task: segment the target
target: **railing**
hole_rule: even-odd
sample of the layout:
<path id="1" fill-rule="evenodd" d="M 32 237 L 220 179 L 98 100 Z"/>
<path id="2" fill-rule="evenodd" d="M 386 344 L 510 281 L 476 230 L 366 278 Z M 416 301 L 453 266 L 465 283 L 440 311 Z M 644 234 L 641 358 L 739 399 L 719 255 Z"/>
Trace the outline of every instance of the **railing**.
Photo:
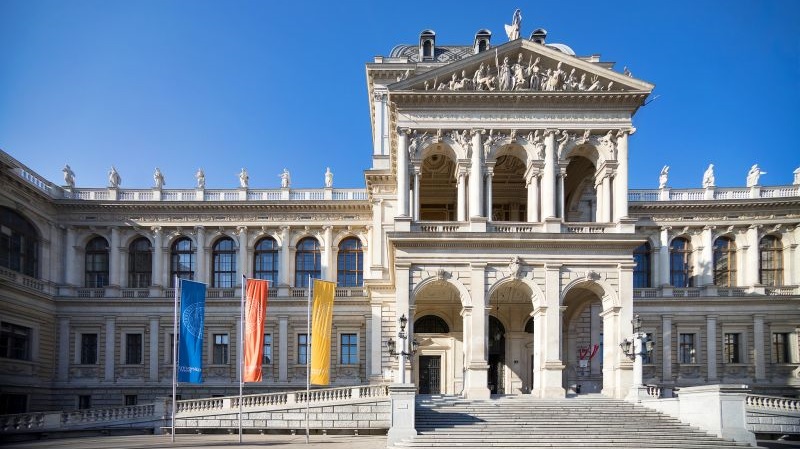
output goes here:
<path id="1" fill-rule="evenodd" d="M 49 283 L 20 273 L 16 271 L 4 267 L 0 267 L 0 278 L 4 278 L 16 284 L 24 286 L 24 287 L 42 292 L 49 292 Z"/>
<path id="2" fill-rule="evenodd" d="M 774 396 L 756 395 L 748 394 L 746 398 L 746 405 L 747 407 L 778 412 L 795 412 L 800 413 L 800 399 L 778 397 Z"/>
<path id="3" fill-rule="evenodd" d="M 544 229 L 541 223 L 512 223 L 494 222 L 486 226 L 488 232 L 505 233 L 521 233 L 540 232 Z"/>
<path id="4" fill-rule="evenodd" d="M 613 232 L 616 228 L 616 224 L 612 223 L 597 223 L 593 222 L 589 223 L 583 223 L 574 222 L 570 223 L 565 223 L 562 230 L 567 233 L 588 233 L 592 234 L 597 233 L 604 233 Z"/>
<path id="5" fill-rule="evenodd" d="M 166 400 L 159 403 L 96 409 L 85 409 L 81 410 L 42 412 L 8 415 L 0 415 L 0 433 L 23 433 L 62 430 L 69 430 L 116 427 L 122 425 L 128 426 L 138 423 L 151 423 L 162 419 L 166 416 L 165 411 Z"/>
<path id="6" fill-rule="evenodd" d="M 756 198 L 764 199 L 794 197 L 800 196 L 800 185 L 793 185 L 789 186 L 749 187 L 697 189 L 631 189 L 628 193 L 628 202 L 686 201 L 709 200 L 734 200 Z"/>
<path id="7" fill-rule="evenodd" d="M 795 296 L 800 295 L 800 286 L 760 287 L 762 286 L 736 287 L 723 287 L 709 286 L 707 287 L 688 287 L 684 288 L 668 287 L 646 288 L 634 288 L 633 293 L 633 297 L 646 299 L 651 298 L 662 298 L 666 297 L 687 298 L 716 297 L 746 297 L 750 298 L 754 297 L 777 296 Z"/>
<path id="8" fill-rule="evenodd" d="M 411 227 L 411 231 L 416 232 L 431 233 L 454 232 L 463 232 L 469 230 L 469 224 L 460 222 L 442 222 L 427 221 L 423 222 L 412 223 Z"/>
<path id="9" fill-rule="evenodd" d="M 254 190 L 232 189 L 210 189 L 206 190 L 178 189 L 163 190 L 151 189 L 115 189 L 116 196 L 112 195 L 112 190 L 103 188 L 76 188 L 62 192 L 65 199 L 93 201 L 165 201 L 212 202 L 227 201 L 231 202 L 252 201 L 278 201 L 282 200 L 297 201 L 320 201 L 324 200 L 343 201 L 363 201 L 368 200 L 368 192 L 364 189 L 264 189 Z M 24 179 L 48 193 L 52 194 L 53 190 L 48 183 L 20 169 L 20 176 Z"/>
<path id="10" fill-rule="evenodd" d="M 28 171 L 18 166 L 16 169 L 18 175 L 23 179 L 36 187 L 41 190 L 51 195 L 53 190 L 51 183 L 35 174 Z"/>
<path id="11" fill-rule="evenodd" d="M 77 290 L 77 297 L 82 298 L 105 298 L 105 288 L 82 288 Z"/>
<path id="12" fill-rule="evenodd" d="M 304 391 L 250 395 L 242 396 L 242 407 L 277 408 L 293 408 L 307 403 L 315 405 L 360 399 L 377 398 L 389 398 L 388 385 L 372 385 L 368 386 L 347 387 L 312 390 L 308 392 Z M 232 396 L 176 401 L 177 417 L 183 414 L 198 414 L 215 413 L 221 411 L 238 409 L 239 403 L 239 396 Z"/>
<path id="13" fill-rule="evenodd" d="M 149 298 L 150 294 L 149 289 L 122 289 L 121 294 L 123 298 Z"/>
<path id="14" fill-rule="evenodd" d="M 765 294 L 768 296 L 789 296 L 798 294 L 798 286 L 782 286 L 780 287 L 765 287 Z"/>

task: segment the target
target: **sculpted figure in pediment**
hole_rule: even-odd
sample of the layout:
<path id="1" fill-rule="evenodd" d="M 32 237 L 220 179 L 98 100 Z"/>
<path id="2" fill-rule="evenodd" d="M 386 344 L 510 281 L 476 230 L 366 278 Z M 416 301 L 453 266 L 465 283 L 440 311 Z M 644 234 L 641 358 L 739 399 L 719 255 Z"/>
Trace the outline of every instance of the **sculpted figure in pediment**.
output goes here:
<path id="1" fill-rule="evenodd" d="M 422 136 L 417 136 L 417 132 L 414 130 L 412 139 L 408 149 L 410 158 L 415 158 L 418 150 L 428 134 L 427 130 Z"/>
<path id="2" fill-rule="evenodd" d="M 511 90 L 512 84 L 512 75 L 508 57 L 504 57 L 502 65 L 498 68 L 499 90 L 506 91 Z"/>
<path id="3" fill-rule="evenodd" d="M 531 90 L 540 90 L 541 86 L 540 79 L 540 69 L 539 65 L 540 59 L 538 56 L 533 63 L 528 65 L 527 74 L 529 78 L 529 86 Z"/>
<path id="4" fill-rule="evenodd" d="M 546 86 L 545 90 L 549 91 L 553 91 L 560 90 L 561 84 L 564 77 L 564 71 L 561 69 L 562 63 L 559 61 L 555 70 L 551 72 L 548 69 L 548 77 Z"/>
<path id="5" fill-rule="evenodd" d="M 513 90 L 521 90 L 526 88 L 527 81 L 525 73 L 526 69 L 523 64 L 523 54 L 519 53 L 517 61 L 512 67 L 513 79 Z"/>
<path id="6" fill-rule="evenodd" d="M 495 81 L 495 77 L 488 75 L 485 65 L 482 62 L 479 67 L 476 71 L 473 77 L 473 82 L 476 90 L 487 90 L 492 91 L 496 88 L 494 87 Z"/>
<path id="7" fill-rule="evenodd" d="M 557 139 L 558 145 L 558 153 L 559 157 L 563 156 L 564 151 L 571 137 L 571 136 L 566 130 L 562 130 L 560 139 Z"/>

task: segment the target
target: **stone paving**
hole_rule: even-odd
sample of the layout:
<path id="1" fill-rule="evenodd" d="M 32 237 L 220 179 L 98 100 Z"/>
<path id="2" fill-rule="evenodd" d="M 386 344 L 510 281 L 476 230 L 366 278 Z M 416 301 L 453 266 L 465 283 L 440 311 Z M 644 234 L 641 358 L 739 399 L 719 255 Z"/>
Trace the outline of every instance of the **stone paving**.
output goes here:
<path id="1" fill-rule="evenodd" d="M 293 449 L 310 448 L 337 449 L 381 449 L 386 447 L 386 435 L 311 435 L 307 446 L 305 435 L 274 434 L 268 435 L 245 434 L 242 438 L 242 444 L 238 443 L 238 435 L 199 435 L 177 434 L 173 443 L 170 435 L 102 436 L 40 440 L 7 444 L 0 443 L 2 447 L 12 449 L 157 449 L 184 448 L 221 449 L 239 448 L 244 449 Z"/>

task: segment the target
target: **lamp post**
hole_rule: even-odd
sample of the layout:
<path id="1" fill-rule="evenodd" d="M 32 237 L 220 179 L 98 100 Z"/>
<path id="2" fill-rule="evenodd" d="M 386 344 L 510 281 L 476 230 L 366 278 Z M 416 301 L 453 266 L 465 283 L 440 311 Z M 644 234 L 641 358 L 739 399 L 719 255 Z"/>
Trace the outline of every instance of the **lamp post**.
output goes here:
<path id="1" fill-rule="evenodd" d="M 401 343 L 400 350 L 398 353 L 396 350 L 397 342 L 390 337 L 386 344 L 390 356 L 400 356 L 400 384 L 406 384 L 405 366 L 406 362 L 406 357 L 414 355 L 416 353 L 419 343 L 414 339 L 412 340 L 409 348 L 408 341 L 409 336 L 405 331 L 408 320 L 404 313 L 399 319 L 400 330 L 398 333 L 398 339 Z"/>
<path id="2" fill-rule="evenodd" d="M 635 315 L 631 322 L 633 330 L 632 340 L 625 339 L 620 345 L 624 355 L 634 361 L 633 374 L 633 383 L 627 398 L 629 400 L 637 400 L 647 395 L 646 388 L 643 384 L 643 357 L 651 355 L 655 345 L 655 341 L 642 331 L 642 321 L 639 315 Z"/>

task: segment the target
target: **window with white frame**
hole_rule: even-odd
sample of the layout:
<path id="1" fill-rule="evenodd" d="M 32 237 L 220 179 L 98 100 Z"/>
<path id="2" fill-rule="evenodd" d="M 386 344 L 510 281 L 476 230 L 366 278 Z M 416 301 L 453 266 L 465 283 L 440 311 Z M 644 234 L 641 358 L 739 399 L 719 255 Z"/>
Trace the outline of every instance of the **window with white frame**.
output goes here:
<path id="1" fill-rule="evenodd" d="M 797 334 L 788 330 L 777 329 L 779 330 L 773 330 L 771 337 L 771 362 L 775 364 L 797 363 Z"/>
<path id="2" fill-rule="evenodd" d="M 136 364 L 141 364 L 143 361 L 143 335 L 140 333 L 126 333 L 124 340 L 125 347 L 124 351 L 125 357 L 124 363 L 129 365 Z"/>
<path id="3" fill-rule="evenodd" d="M 212 364 L 224 365 L 229 363 L 229 335 L 226 333 L 222 333 L 213 335 Z"/>
<path id="4" fill-rule="evenodd" d="M 268 333 L 269 334 L 264 334 L 263 357 L 263 364 L 267 365 L 272 363 L 272 335 Z"/>
<path id="5" fill-rule="evenodd" d="M 355 333 L 344 333 L 340 335 L 340 364 L 345 365 L 354 365 L 359 363 L 358 352 L 358 335 Z"/>
<path id="6" fill-rule="evenodd" d="M 297 363 L 304 366 L 307 362 L 308 348 L 308 334 L 298 334 L 297 343 Z"/>
<path id="7" fill-rule="evenodd" d="M 679 333 L 678 358 L 680 364 L 693 364 L 697 363 L 696 350 L 697 333 Z"/>
<path id="8" fill-rule="evenodd" d="M 727 332 L 723 334 L 723 362 L 729 364 L 737 364 L 744 363 L 743 350 L 743 334 L 738 332 Z"/>
<path id="9" fill-rule="evenodd" d="M 31 360 L 33 332 L 31 328 L 3 321 L 0 325 L 0 357 L 19 360 Z"/>

